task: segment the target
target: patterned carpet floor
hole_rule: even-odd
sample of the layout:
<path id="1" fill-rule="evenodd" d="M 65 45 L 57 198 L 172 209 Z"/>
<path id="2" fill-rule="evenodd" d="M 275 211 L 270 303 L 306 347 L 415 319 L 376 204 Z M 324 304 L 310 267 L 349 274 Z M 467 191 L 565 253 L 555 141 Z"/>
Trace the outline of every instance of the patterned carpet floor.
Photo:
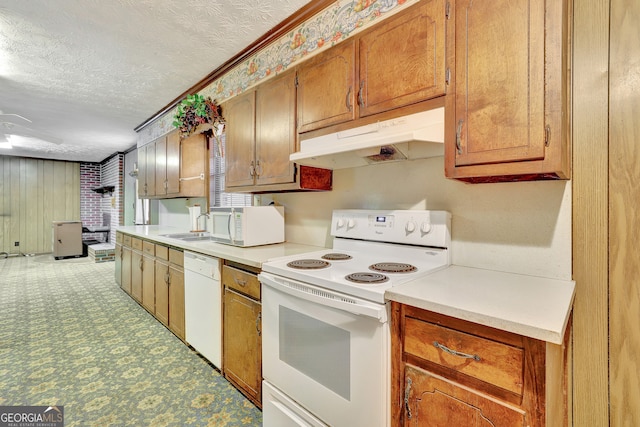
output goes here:
<path id="1" fill-rule="evenodd" d="M 148 426 L 261 426 L 262 413 L 247 400 L 216 371 L 121 290 L 114 282 L 114 263 L 94 263 L 88 258 L 56 260 L 50 255 L 0 259 L 0 406 L 33 405 L 64 405 L 65 427 Z"/>

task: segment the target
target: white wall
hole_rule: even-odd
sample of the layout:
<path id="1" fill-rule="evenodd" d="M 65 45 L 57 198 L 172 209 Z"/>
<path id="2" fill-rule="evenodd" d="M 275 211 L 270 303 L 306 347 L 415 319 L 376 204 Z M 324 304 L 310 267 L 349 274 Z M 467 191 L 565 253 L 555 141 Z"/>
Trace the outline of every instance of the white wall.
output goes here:
<path id="1" fill-rule="evenodd" d="M 444 178 L 443 156 L 429 159 L 383 164 L 334 171 L 333 190 L 329 192 L 287 193 L 258 196 L 259 204 L 267 204 L 272 201 L 285 206 L 286 240 L 290 242 L 331 247 L 330 224 L 331 212 L 335 209 L 417 209 L 446 210 L 452 213 L 452 263 L 460 265 L 562 279 L 571 279 L 571 183 L 567 181 L 542 181 L 517 183 L 467 184 Z M 158 224 L 174 226 L 188 230 L 190 226 L 187 207 L 197 203 L 205 207 L 206 199 L 169 199 L 159 201 Z"/>
<path id="2" fill-rule="evenodd" d="M 454 264 L 563 279 L 571 279 L 571 184 L 566 181 L 545 181 L 518 183 L 468 184 L 444 178 L 444 166 L 442 157 L 428 159 L 375 165 L 334 171 L 333 191 L 320 193 L 285 193 L 262 197 L 262 205 L 272 200 L 285 206 L 286 230 L 286 241 L 331 247 L 332 242 L 329 231 L 332 209 L 364 208 L 377 209 L 419 209 L 446 210 L 452 213 L 452 260 Z"/>
<path id="3" fill-rule="evenodd" d="M 206 198 L 192 198 L 188 199 L 182 198 L 177 199 L 164 199 L 158 200 L 158 224 L 166 226 L 180 227 L 186 231 L 188 231 L 191 227 L 189 219 L 189 212 L 187 208 L 194 205 L 199 204 L 202 212 L 208 212 L 208 210 Z"/>

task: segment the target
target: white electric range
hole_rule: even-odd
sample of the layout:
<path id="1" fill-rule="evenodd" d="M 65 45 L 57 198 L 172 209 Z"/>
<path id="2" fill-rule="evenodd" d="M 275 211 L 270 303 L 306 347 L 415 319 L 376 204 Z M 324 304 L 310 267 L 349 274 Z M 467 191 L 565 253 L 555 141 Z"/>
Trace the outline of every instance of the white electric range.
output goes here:
<path id="1" fill-rule="evenodd" d="M 383 298 L 386 290 L 450 265 L 450 213 L 441 211 L 397 210 L 335 210 L 332 215 L 331 233 L 334 237 L 333 249 L 274 259 L 263 264 L 259 278 L 262 284 L 263 422 L 264 427 L 312 426 L 387 427 L 390 423 L 390 334 L 388 322 L 389 306 Z"/>

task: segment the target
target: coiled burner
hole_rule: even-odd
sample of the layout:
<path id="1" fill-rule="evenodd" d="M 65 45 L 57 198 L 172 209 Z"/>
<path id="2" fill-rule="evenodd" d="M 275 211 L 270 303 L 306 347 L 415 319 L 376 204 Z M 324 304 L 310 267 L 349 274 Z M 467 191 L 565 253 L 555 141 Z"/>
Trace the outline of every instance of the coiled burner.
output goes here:
<path id="1" fill-rule="evenodd" d="M 347 254 L 341 253 L 330 253 L 323 255 L 321 258 L 328 260 L 338 261 L 343 260 L 347 260 L 352 259 L 352 256 Z"/>
<path id="2" fill-rule="evenodd" d="M 288 267 L 296 269 L 305 269 L 309 270 L 314 269 L 320 269 L 325 268 L 331 265 L 329 262 L 321 260 L 315 259 L 301 259 L 299 260 L 295 260 L 288 263 L 287 264 Z"/>
<path id="3" fill-rule="evenodd" d="M 381 274 L 369 272 L 355 272 L 357 273 L 352 273 L 344 277 L 347 280 L 355 283 L 366 284 L 376 284 L 383 283 L 389 280 L 387 276 Z"/>
<path id="4" fill-rule="evenodd" d="M 371 270 L 386 273 L 408 273 L 417 271 L 416 267 L 410 264 L 400 263 L 386 262 L 381 263 L 377 263 L 370 266 L 369 267 Z"/>

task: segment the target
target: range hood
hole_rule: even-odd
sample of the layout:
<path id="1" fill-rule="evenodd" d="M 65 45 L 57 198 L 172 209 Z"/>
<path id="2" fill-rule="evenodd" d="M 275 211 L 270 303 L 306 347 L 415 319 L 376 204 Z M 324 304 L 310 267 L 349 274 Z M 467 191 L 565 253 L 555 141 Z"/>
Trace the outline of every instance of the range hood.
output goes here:
<path id="1" fill-rule="evenodd" d="M 299 164 L 329 169 L 339 169 L 356 167 L 387 162 L 425 158 L 444 155 L 444 107 L 435 109 L 375 123 L 335 133 L 312 138 L 300 141 L 300 151 L 290 155 L 290 160 Z"/>

